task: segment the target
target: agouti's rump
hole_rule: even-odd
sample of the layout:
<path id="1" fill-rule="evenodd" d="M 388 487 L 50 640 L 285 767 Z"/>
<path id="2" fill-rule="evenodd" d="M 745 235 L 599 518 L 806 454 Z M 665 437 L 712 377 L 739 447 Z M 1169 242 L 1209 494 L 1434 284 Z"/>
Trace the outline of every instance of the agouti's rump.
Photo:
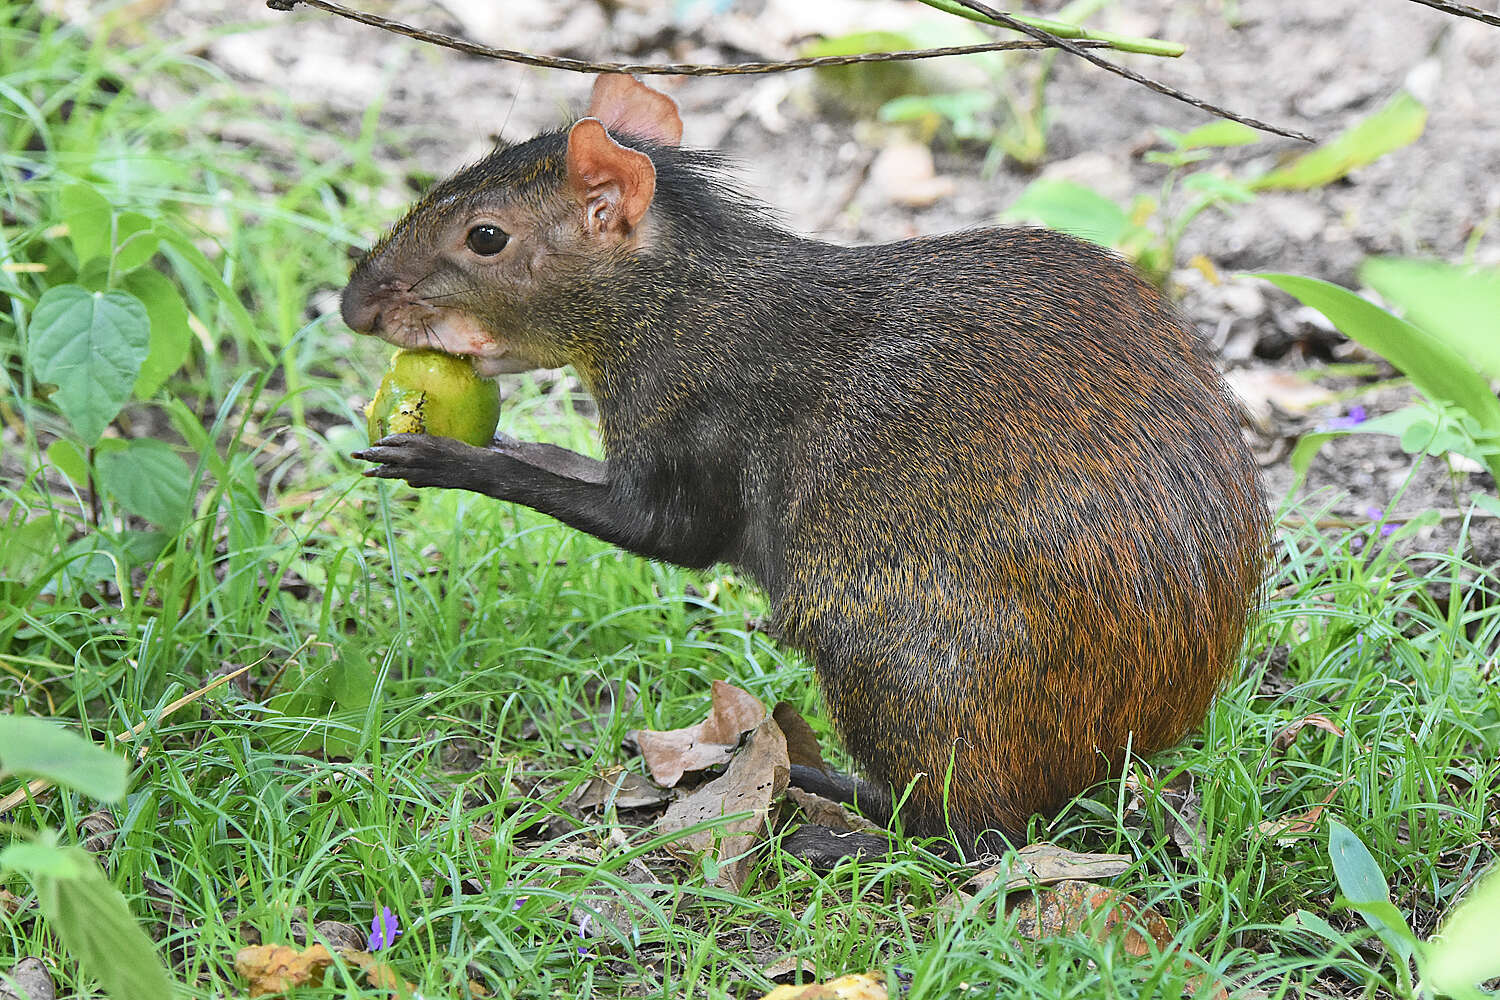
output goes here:
<path id="1" fill-rule="evenodd" d="M 1033 812 L 1050 812 L 1119 762 L 1127 745 L 1144 754 L 1173 742 L 1200 719 L 1233 660 L 1260 577 L 1266 515 L 1230 397 L 1193 335 L 1159 294 L 1110 253 L 1047 231 L 990 229 L 874 247 L 838 248 L 786 234 L 724 185 L 712 160 L 674 145 L 681 128 L 649 87 L 612 81 L 592 110 L 604 117 L 506 149 L 435 188 L 357 269 L 343 300 L 349 324 L 405 345 L 420 337 L 503 368 L 572 363 L 597 399 L 607 462 L 543 445 L 502 440 L 486 450 L 425 438 L 389 438 L 365 452 L 379 475 L 472 490 L 528 505 L 639 554 L 695 567 L 730 561 L 764 585 L 784 636 L 811 655 L 831 714 L 854 759 L 877 785 L 911 793 L 901 813 L 908 831 L 955 834 L 966 851 L 989 829 L 1015 835 Z"/>

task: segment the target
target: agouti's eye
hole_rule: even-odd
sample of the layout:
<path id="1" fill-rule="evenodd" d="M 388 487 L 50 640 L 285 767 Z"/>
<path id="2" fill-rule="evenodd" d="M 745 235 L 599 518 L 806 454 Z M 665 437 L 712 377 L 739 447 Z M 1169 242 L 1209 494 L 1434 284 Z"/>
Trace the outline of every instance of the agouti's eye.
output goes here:
<path id="1" fill-rule="evenodd" d="M 466 239 L 466 244 L 469 249 L 480 256 L 493 256 L 502 251 L 510 239 L 508 234 L 494 225 L 482 224 L 469 229 Z"/>

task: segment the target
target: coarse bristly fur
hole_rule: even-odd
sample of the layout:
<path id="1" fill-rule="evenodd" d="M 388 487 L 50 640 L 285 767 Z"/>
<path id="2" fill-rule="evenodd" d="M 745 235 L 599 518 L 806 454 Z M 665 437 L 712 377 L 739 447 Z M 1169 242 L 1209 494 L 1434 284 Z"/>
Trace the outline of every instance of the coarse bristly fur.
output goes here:
<path id="1" fill-rule="evenodd" d="M 401 344 L 378 318 L 414 298 L 461 316 L 540 364 L 574 364 L 597 401 L 607 461 L 599 465 L 542 444 L 449 449 L 413 441 L 367 450 L 382 474 L 520 501 L 645 556 L 694 567 L 729 562 L 763 585 L 782 635 L 812 658 L 831 715 L 851 754 L 875 787 L 907 796 L 900 815 L 909 833 L 952 833 L 963 850 L 995 847 L 1118 766 L 1127 747 L 1142 755 L 1172 744 L 1201 719 L 1235 659 L 1262 575 L 1268 518 L 1232 400 L 1195 335 L 1161 295 L 1112 253 L 1044 229 L 986 230 L 847 249 L 793 236 L 724 184 L 716 157 L 612 130 L 614 141 L 649 157 L 656 184 L 649 210 L 629 239 L 604 246 L 574 239 L 579 195 L 569 184 L 569 133 L 554 132 L 505 148 L 433 188 L 358 267 L 345 294 L 345 316 Z M 499 287 L 463 264 L 435 262 L 435 234 L 484 205 L 502 205 L 519 229 L 540 235 L 516 282 Z"/>

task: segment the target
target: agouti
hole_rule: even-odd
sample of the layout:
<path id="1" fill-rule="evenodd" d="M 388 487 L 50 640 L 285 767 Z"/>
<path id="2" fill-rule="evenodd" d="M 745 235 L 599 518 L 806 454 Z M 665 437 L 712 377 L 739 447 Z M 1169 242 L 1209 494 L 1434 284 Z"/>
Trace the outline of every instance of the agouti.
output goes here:
<path id="1" fill-rule="evenodd" d="M 355 456 L 380 464 L 369 475 L 476 492 L 525 505 L 642 556 L 694 568 L 728 562 L 764 587 L 780 634 L 811 656 L 832 720 L 870 783 L 907 798 L 899 813 L 909 833 L 954 835 L 961 849 L 993 848 L 1118 766 L 1127 747 L 1141 755 L 1173 743 L 1201 719 L 1236 656 L 1261 579 L 1268 518 L 1234 405 L 1191 328 L 1118 257 L 1044 229 L 985 229 L 874 246 L 839 247 L 791 235 L 723 181 L 716 157 L 679 147 L 682 126 L 673 100 L 626 76 L 599 77 L 587 118 L 495 152 L 432 188 L 357 266 L 341 300 L 346 324 L 394 343 L 473 356 L 484 374 L 572 365 L 598 403 L 605 462 L 543 444 L 500 439 L 486 449 L 413 434 L 388 437 Z"/>

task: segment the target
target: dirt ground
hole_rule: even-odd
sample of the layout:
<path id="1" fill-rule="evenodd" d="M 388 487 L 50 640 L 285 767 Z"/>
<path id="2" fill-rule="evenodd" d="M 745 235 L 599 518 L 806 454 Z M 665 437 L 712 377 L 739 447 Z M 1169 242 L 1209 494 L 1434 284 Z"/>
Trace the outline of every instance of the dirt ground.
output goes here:
<path id="1" fill-rule="evenodd" d="M 1386 389 L 1348 400 L 1363 383 L 1350 377 L 1285 378 L 1331 362 L 1370 360 L 1308 310 L 1244 273 L 1269 269 L 1310 275 L 1351 286 L 1366 254 L 1407 254 L 1500 263 L 1500 32 L 1402 0 L 1327 0 L 1323 3 L 1123 0 L 1089 20 L 1090 26 L 1183 42 L 1189 51 L 1178 61 L 1114 55 L 1110 57 L 1209 101 L 1320 137 L 1329 137 L 1406 88 L 1430 110 L 1425 133 L 1417 142 L 1329 187 L 1304 193 L 1268 193 L 1230 213 L 1206 212 L 1186 230 L 1172 282 L 1186 312 L 1213 342 L 1233 383 L 1260 414 L 1253 432 L 1272 501 L 1284 497 L 1292 480 L 1285 460 L 1298 434 L 1317 428 L 1356 400 L 1373 416 L 1409 401 L 1410 391 Z M 939 196 L 920 206 L 904 204 L 899 184 L 882 181 L 881 153 L 912 138 L 828 99 L 811 72 L 750 77 L 656 78 L 681 104 L 688 142 L 732 155 L 742 186 L 768 203 L 788 227 L 835 242 L 876 242 L 990 223 L 1037 176 L 1071 177 L 1121 201 L 1160 189 L 1165 169 L 1145 161 L 1158 125 L 1185 130 L 1209 120 L 1199 112 L 1064 55 L 1058 58 L 1046 97 L 1051 121 L 1045 161 L 1036 172 L 1007 163 L 986 175 L 983 147 L 935 141 Z M 301 117 L 341 143 L 357 134 L 360 116 L 374 99 L 383 101 L 381 158 L 407 174 L 440 175 L 485 153 L 494 134 L 516 139 L 561 122 L 586 101 L 590 78 L 461 56 L 303 8 L 294 14 L 200 0 L 160 4 L 153 33 L 203 38 L 200 53 L 246 86 L 292 96 Z M 794 55 L 810 37 L 944 19 L 918 3 L 883 0 L 621 0 L 560 4 L 534 0 L 367 3 L 366 7 L 391 17 L 503 47 L 600 60 L 711 62 Z M 1471 489 L 1495 489 L 1484 473 L 1455 472 L 1431 458 L 1412 476 L 1410 458 L 1385 437 L 1355 436 L 1329 445 L 1314 466 L 1308 487 L 1338 494 L 1336 509 L 1356 518 L 1395 502 L 1397 515 L 1435 508 L 1451 511 Z M 1294 141 L 1269 137 L 1219 158 L 1229 172 L 1244 173 L 1303 149 Z M 1475 526 L 1469 558 L 1500 561 L 1500 532 L 1492 521 Z M 411 190 L 401 186 L 370 208 L 369 236 L 394 219 Z M 1453 518 L 1411 541 L 1424 548 L 1448 545 L 1457 522 Z M 263 30 L 208 36 L 232 18 L 266 23 Z M 1183 262 L 1205 258 L 1222 279 L 1217 285 Z M 1054 15 L 1061 6 L 1049 0 L 1025 10 Z M 320 309 L 335 308 L 332 288 Z"/>

